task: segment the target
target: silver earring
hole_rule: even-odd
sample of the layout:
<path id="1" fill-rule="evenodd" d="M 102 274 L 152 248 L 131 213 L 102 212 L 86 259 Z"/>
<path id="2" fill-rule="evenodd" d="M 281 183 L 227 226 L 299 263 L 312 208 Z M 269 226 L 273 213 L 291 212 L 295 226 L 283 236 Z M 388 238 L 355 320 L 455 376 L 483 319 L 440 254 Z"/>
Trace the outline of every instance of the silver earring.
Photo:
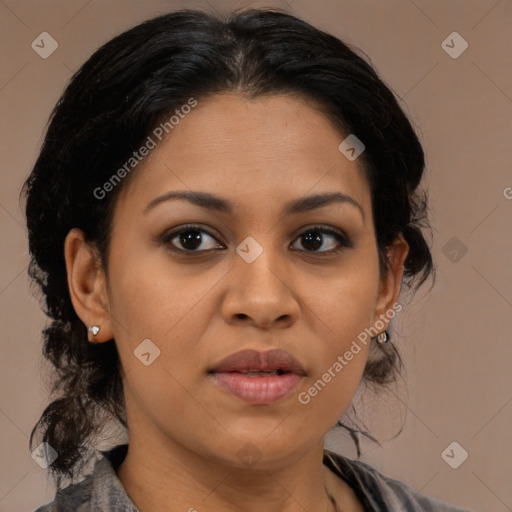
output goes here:
<path id="1" fill-rule="evenodd" d="M 389 342 L 389 338 L 390 339 L 388 334 L 387 331 L 383 331 L 383 332 L 379 334 L 376 338 L 377 342 L 381 345 L 383 345 Z"/>
<path id="2" fill-rule="evenodd" d="M 88 330 L 93 336 L 97 334 L 99 332 L 100 328 L 99 326 L 90 326 L 89 325 Z"/>

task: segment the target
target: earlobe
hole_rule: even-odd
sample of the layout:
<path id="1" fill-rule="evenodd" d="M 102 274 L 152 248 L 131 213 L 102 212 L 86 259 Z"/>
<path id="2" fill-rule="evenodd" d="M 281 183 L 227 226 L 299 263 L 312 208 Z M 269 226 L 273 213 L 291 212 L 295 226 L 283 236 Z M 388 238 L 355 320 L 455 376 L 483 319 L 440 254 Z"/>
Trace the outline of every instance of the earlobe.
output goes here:
<path id="1" fill-rule="evenodd" d="M 89 341 L 96 343 L 107 341 L 114 337 L 110 320 L 108 297 L 105 282 L 105 277 L 97 251 L 86 242 L 83 232 L 77 228 L 72 228 L 66 236 L 64 247 L 67 275 L 67 279 L 71 300 L 75 311 L 87 328 Z"/>
<path id="2" fill-rule="evenodd" d="M 380 319 L 385 321 L 387 329 L 389 322 L 387 312 L 394 310 L 393 305 L 397 304 L 400 293 L 404 269 L 404 263 L 410 248 L 400 232 L 387 251 L 388 271 L 387 275 L 382 277 L 379 289 L 376 306 L 376 312 L 374 322 Z"/>

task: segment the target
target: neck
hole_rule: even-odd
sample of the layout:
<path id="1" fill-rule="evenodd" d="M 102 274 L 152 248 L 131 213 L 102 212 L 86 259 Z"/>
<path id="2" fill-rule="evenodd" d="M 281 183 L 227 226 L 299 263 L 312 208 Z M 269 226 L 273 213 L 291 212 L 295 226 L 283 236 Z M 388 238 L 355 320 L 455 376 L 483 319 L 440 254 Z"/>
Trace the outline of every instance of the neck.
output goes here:
<path id="1" fill-rule="evenodd" d="M 206 509 L 210 512 L 233 512 L 242 510 L 249 512 L 264 510 L 270 512 L 294 512 L 312 510 L 331 512 L 336 510 L 332 496 L 336 492 L 328 489 L 333 485 L 331 472 L 323 465 L 323 442 L 298 457 L 293 463 L 283 464 L 276 463 L 273 469 L 240 468 L 210 457 L 193 452 L 180 445 L 169 442 L 154 444 L 145 439 L 134 439 L 131 434 L 130 445 L 125 459 L 116 472 L 131 499 L 141 511 L 154 510 L 169 512 L 184 510 L 192 512 Z"/>

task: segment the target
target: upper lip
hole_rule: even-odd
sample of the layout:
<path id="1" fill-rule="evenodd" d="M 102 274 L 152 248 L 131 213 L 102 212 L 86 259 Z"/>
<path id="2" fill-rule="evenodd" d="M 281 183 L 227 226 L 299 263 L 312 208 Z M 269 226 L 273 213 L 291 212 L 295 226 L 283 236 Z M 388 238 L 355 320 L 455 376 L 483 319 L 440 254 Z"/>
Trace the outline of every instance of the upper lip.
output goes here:
<path id="1" fill-rule="evenodd" d="M 305 375 L 305 371 L 301 364 L 289 353 L 280 349 L 274 349 L 263 352 L 248 349 L 237 352 L 225 358 L 209 370 L 209 373 L 234 372 L 271 371 L 279 370 L 289 373 L 295 373 L 299 375 Z"/>

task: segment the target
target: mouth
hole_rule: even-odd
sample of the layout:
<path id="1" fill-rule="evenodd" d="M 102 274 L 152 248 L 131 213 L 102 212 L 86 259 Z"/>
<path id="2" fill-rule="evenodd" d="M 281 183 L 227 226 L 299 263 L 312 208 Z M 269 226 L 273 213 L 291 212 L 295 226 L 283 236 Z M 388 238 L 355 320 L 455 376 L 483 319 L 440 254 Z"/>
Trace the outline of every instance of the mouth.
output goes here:
<path id="1" fill-rule="evenodd" d="M 255 350 L 244 350 L 227 357 L 208 371 L 208 373 L 215 383 L 230 394 L 248 403 L 262 405 L 274 403 L 290 394 L 298 385 L 306 375 L 304 368 L 295 358 L 285 351 L 278 349 L 274 349 L 266 352 L 259 352 Z"/>

